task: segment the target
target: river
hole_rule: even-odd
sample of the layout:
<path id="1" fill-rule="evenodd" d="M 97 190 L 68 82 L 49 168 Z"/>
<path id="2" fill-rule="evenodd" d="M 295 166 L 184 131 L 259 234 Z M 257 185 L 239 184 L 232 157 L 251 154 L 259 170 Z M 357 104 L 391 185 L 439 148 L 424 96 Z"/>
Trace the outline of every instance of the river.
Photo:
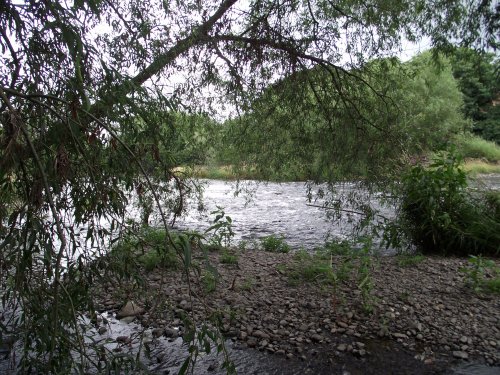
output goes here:
<path id="1" fill-rule="evenodd" d="M 183 230 L 190 229 L 202 232 L 210 226 L 210 221 L 215 218 L 209 213 L 216 210 L 217 206 L 223 207 L 226 214 L 231 217 L 235 234 L 234 238 L 235 242 L 247 241 L 251 242 L 272 234 L 283 237 L 292 249 L 306 248 L 310 250 L 323 245 L 327 239 L 346 239 L 352 232 L 353 226 L 363 216 L 355 214 L 345 215 L 343 221 L 335 221 L 328 217 L 328 210 L 318 207 L 325 204 L 324 198 L 308 199 L 306 184 L 302 182 L 272 183 L 258 183 L 254 181 L 244 181 L 245 191 L 235 196 L 237 189 L 235 183 L 213 180 L 204 180 L 205 185 L 204 198 L 204 211 L 197 210 L 197 205 L 192 203 L 186 215 L 177 221 L 176 227 Z M 481 176 L 474 181 L 472 185 L 500 190 L 500 174 L 491 174 Z M 389 218 L 394 217 L 394 209 L 380 204 L 380 194 L 373 194 L 368 198 L 372 208 L 379 211 L 382 216 Z M 336 186 L 339 194 L 346 195 L 353 192 L 360 192 L 356 184 L 348 183 Z M 394 250 L 383 250 L 386 255 L 394 254 Z M 315 189 L 325 189 L 325 186 L 319 186 Z"/>
<path id="2" fill-rule="evenodd" d="M 329 211 L 321 207 L 326 203 L 325 198 L 316 198 L 308 199 L 306 184 L 302 182 L 272 183 L 258 183 L 254 181 L 244 181 L 246 191 L 235 195 L 236 188 L 235 183 L 213 180 L 204 180 L 205 185 L 204 198 L 204 211 L 199 211 L 193 203 L 186 215 L 177 221 L 176 228 L 183 230 L 189 229 L 204 232 L 209 226 L 215 215 L 210 215 L 218 206 L 223 208 L 226 215 L 231 217 L 235 234 L 234 239 L 236 243 L 243 241 L 252 242 L 270 235 L 281 237 L 294 249 L 306 248 L 310 250 L 323 245 L 329 239 L 346 239 L 352 231 L 353 226 L 362 215 L 350 213 L 345 215 L 342 221 L 335 221 L 328 217 Z M 389 208 L 381 206 L 376 195 L 370 200 L 373 207 L 386 217 L 393 217 L 393 211 Z M 339 194 L 347 195 L 356 189 L 356 185 L 352 183 L 337 186 Z"/>

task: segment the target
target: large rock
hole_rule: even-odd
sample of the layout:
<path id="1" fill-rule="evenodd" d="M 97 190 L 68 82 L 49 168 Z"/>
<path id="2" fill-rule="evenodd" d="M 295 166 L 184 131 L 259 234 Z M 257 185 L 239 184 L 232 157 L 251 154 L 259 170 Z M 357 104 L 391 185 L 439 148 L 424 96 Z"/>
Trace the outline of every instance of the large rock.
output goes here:
<path id="1" fill-rule="evenodd" d="M 140 307 L 136 303 L 132 301 L 129 301 L 117 312 L 116 317 L 118 319 L 122 319 L 127 317 L 131 317 L 143 314 L 145 312 L 144 308 Z"/>

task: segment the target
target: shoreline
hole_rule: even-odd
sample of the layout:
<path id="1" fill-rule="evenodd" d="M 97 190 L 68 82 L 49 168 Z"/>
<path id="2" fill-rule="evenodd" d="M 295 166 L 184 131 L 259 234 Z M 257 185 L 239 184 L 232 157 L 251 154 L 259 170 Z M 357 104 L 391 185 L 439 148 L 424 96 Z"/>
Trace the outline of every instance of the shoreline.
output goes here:
<path id="1" fill-rule="evenodd" d="M 352 271 L 351 278 L 338 284 L 336 288 L 308 283 L 290 285 L 286 270 L 294 261 L 294 254 L 279 254 L 248 250 L 239 254 L 237 265 L 220 263 L 221 253 L 209 253 L 209 260 L 220 272 L 216 289 L 207 293 L 202 280 L 192 272 L 190 278 L 193 294 L 189 296 L 186 276 L 180 271 L 156 269 L 144 275 L 146 284 L 142 291 L 125 284 L 120 287 L 104 285 L 97 298 L 101 310 L 116 310 L 122 306 L 118 301 L 130 298 L 146 308 L 144 313 L 133 318 L 160 336 L 172 337 L 183 333 L 182 315 L 187 314 L 199 322 L 217 312 L 222 333 L 243 348 L 255 349 L 289 362 L 291 367 L 294 361 L 312 364 L 312 373 L 325 373 L 342 365 L 362 373 L 386 362 L 394 366 L 395 373 L 440 373 L 465 363 L 474 363 L 500 367 L 500 296 L 496 294 L 478 294 L 465 285 L 465 275 L 458 270 L 467 265 L 467 259 L 427 257 L 420 262 L 406 267 L 399 265 L 397 257 L 372 258 L 370 269 L 372 284 L 372 313 L 367 313 L 363 306 L 363 297 Z M 343 257 L 333 257 L 334 268 Z M 155 305 L 154 301 L 162 301 L 162 305 Z"/>

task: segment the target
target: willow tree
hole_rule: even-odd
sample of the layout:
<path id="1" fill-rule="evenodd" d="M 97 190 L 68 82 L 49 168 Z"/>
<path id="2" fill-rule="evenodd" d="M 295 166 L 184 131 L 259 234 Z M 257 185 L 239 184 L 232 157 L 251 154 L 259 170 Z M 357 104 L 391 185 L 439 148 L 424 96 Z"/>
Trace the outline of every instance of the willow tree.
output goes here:
<path id="1" fill-rule="evenodd" d="M 172 116 L 158 114 L 187 109 L 215 114 L 221 112 L 243 113 L 269 83 L 302 70 L 316 67 L 325 71 L 325 90 L 333 90 L 339 99 L 335 105 L 352 114 L 357 128 L 378 134 L 375 139 L 387 138 L 387 129 L 379 128 L 359 111 L 358 91 L 348 89 L 364 77 L 352 73 L 368 60 L 398 51 L 404 42 L 430 37 L 435 47 L 450 48 L 449 40 L 490 47 L 498 40 L 495 1 L 405 1 L 259 0 L 183 1 L 137 0 L 7 1 L 0 3 L 0 45 L 2 50 L 0 70 L 1 137 L 0 182 L 0 256 L 2 267 L 3 307 L 13 319 L 1 328 L 19 334 L 23 347 L 21 371 L 61 372 L 84 371 L 88 358 L 71 358 L 72 349 L 81 350 L 77 320 L 80 311 L 94 309 L 86 292 L 96 276 L 84 266 L 88 257 L 95 256 L 111 237 L 110 229 L 121 228 L 127 212 L 128 191 L 148 189 L 160 211 L 162 224 L 167 228 L 169 216 L 178 210 L 189 184 L 175 171 L 179 151 L 173 138 L 157 136 L 172 120 Z M 164 191 L 153 189 L 154 181 L 174 180 Z M 100 226 L 103 220 L 111 224 L 108 228 Z M 150 134 L 145 143 L 141 131 Z M 78 288 L 65 283 L 71 279 Z M 162 205 L 166 198 L 173 205 Z"/>

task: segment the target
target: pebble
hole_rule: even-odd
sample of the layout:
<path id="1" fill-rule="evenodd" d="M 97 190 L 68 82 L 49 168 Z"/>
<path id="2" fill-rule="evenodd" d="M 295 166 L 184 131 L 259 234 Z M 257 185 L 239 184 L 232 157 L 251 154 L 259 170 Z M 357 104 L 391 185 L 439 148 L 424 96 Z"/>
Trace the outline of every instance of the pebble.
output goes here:
<path id="1" fill-rule="evenodd" d="M 204 302 L 222 312 L 222 324 L 226 337 L 232 335 L 249 347 L 271 352 L 289 358 L 308 356 L 315 351 L 322 357 L 322 343 L 329 343 L 339 352 L 350 352 L 361 358 L 370 354 L 362 340 L 372 340 L 376 344 L 387 340 L 398 341 L 397 348 L 407 346 L 404 350 L 422 353 L 422 361 L 426 363 L 450 362 L 454 358 L 466 360 L 471 356 L 484 358 L 485 362 L 496 366 L 500 365 L 498 350 L 500 343 L 500 321 L 497 317 L 498 298 L 494 296 L 484 300 L 465 287 L 462 275 L 450 285 L 451 276 L 459 267 L 454 259 L 437 259 L 416 268 L 399 269 L 397 277 L 391 276 L 392 267 L 387 259 L 381 258 L 381 264 L 374 267 L 374 296 L 378 297 L 374 305 L 374 314 L 368 315 L 362 312 L 358 304 L 361 296 L 355 288 L 341 288 L 343 302 L 328 298 L 320 299 L 312 286 L 292 288 L 284 285 L 286 278 L 277 274 L 274 270 L 267 272 L 266 266 L 276 265 L 274 260 L 266 261 L 259 267 L 240 259 L 240 269 L 222 269 L 221 287 Z M 190 300 L 185 286 L 169 287 L 168 306 L 159 318 L 157 311 L 138 317 L 143 325 L 149 324 L 153 337 L 163 332 L 161 327 L 183 327 L 181 319 L 173 320 L 184 316 Z M 263 295 L 249 294 L 241 298 L 224 286 L 233 278 L 231 272 L 238 272 L 240 277 L 253 277 Z M 204 310 L 195 296 L 193 302 L 194 317 L 201 321 Z M 165 336 L 175 338 L 179 337 L 179 331 L 172 328 L 165 328 Z M 401 300 L 395 297 L 403 290 L 410 292 L 411 299 Z M 254 256 L 250 254 L 250 260 L 263 258 L 259 253 Z M 432 275 L 432 270 L 439 270 L 440 279 Z M 164 285 L 173 285 L 167 274 Z M 176 317 L 173 313 L 180 308 L 185 310 Z M 106 334 L 105 327 L 98 328 L 99 334 Z M 136 301 L 145 305 L 142 299 Z"/>
<path id="2" fill-rule="evenodd" d="M 464 360 L 468 359 L 468 354 L 466 352 L 462 351 L 453 351 L 453 353 L 452 353 L 455 358 L 464 359 Z"/>
<path id="3" fill-rule="evenodd" d="M 340 350 L 338 351 L 343 352 L 347 350 L 347 345 L 345 344 L 340 344 L 337 346 L 337 350 Z"/>

